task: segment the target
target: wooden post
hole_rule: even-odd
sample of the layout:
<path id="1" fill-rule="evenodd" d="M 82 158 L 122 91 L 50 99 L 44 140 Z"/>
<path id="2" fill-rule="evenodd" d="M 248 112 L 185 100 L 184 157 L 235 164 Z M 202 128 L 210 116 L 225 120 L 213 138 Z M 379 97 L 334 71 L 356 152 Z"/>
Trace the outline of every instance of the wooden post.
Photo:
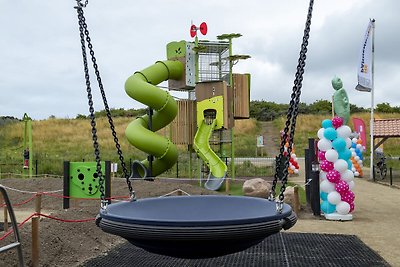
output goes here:
<path id="1" fill-rule="evenodd" d="M 230 191 L 230 179 L 225 179 L 226 191 L 226 193 L 229 193 Z"/>
<path id="2" fill-rule="evenodd" d="M 41 213 L 41 203 L 42 195 L 41 193 L 37 193 L 36 195 L 35 204 L 35 212 L 37 213 Z M 40 217 L 39 215 L 38 217 Z"/>
<path id="3" fill-rule="evenodd" d="M 177 194 L 178 196 L 182 196 L 182 190 L 180 189 L 178 189 Z"/>
<path id="4" fill-rule="evenodd" d="M 32 220 L 32 257 L 32 267 L 38 267 L 39 265 L 39 254 L 40 250 L 39 233 L 39 217 L 33 217 Z"/>
<path id="5" fill-rule="evenodd" d="M 294 198 L 293 202 L 294 200 L 293 206 L 295 213 L 299 213 L 300 209 L 300 201 L 299 197 L 298 186 L 296 186 L 298 185 L 294 186 Z"/>
<path id="6" fill-rule="evenodd" d="M 39 265 L 40 244 L 39 229 L 39 225 L 40 215 L 38 215 L 32 218 L 32 266 L 34 267 L 38 267 Z M 35 205 L 35 212 L 39 214 L 40 214 L 41 210 L 41 204 L 42 196 L 41 192 L 36 194 Z"/>
<path id="7" fill-rule="evenodd" d="M 3 212 L 4 218 L 4 224 L 3 229 L 4 227 L 4 233 L 8 231 L 8 211 L 7 206 L 4 206 L 3 210 L 4 214 Z M 5 204 L 4 199 L 2 194 L 0 192 L 0 204 Z"/>

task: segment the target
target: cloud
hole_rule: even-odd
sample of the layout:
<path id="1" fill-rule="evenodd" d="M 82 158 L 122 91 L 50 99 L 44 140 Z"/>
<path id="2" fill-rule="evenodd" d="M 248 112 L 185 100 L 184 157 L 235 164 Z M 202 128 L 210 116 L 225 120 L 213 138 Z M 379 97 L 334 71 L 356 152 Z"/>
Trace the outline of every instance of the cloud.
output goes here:
<path id="1" fill-rule="evenodd" d="M 191 21 L 197 25 L 204 21 L 208 23 L 209 31 L 206 36 L 199 35 L 201 39 L 215 40 L 216 36 L 223 33 L 240 33 L 244 36 L 234 40 L 234 54 L 251 54 L 251 59 L 239 62 L 234 68 L 235 72 L 247 72 L 252 74 L 251 99 L 263 99 L 280 103 L 289 103 L 309 1 L 305 0 L 267 1 L 258 0 L 243 2 L 223 0 L 219 1 L 204 0 L 191 4 L 176 0 L 167 1 L 89 0 L 89 6 L 84 10 L 110 107 L 136 108 L 144 106 L 126 96 L 124 89 L 125 80 L 136 71 L 147 67 L 156 61 L 165 59 L 165 45 L 172 40 L 190 40 L 189 29 Z M 88 110 L 76 11 L 73 7 L 75 1 L 0 1 L 0 30 L 2 34 L 0 41 L 0 114 L 21 117 L 26 112 L 36 119 L 42 119 L 54 115 L 58 117 L 75 117 L 78 113 L 87 114 Z M 358 92 L 353 89 L 356 84 L 356 69 L 361 43 L 369 18 L 373 17 L 377 20 L 376 39 L 375 103 L 388 102 L 392 105 L 400 105 L 400 94 L 396 91 L 398 83 L 400 38 L 396 28 L 400 23 L 400 19 L 394 11 L 399 9 L 399 2 L 394 0 L 371 1 L 355 0 L 339 0 L 335 1 L 315 1 L 311 29 L 301 101 L 308 103 L 321 99 L 330 99 L 332 92 L 330 81 L 334 75 L 341 76 L 352 102 L 357 105 L 369 107 L 371 94 Z M 98 109 L 102 109 L 102 104 L 93 79 L 94 100 Z"/>

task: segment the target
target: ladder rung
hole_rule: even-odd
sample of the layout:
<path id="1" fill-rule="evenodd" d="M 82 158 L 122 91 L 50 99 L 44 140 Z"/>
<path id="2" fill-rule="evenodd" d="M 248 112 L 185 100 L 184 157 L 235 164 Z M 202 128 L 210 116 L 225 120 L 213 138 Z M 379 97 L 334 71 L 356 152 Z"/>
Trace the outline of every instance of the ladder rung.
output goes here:
<path id="1" fill-rule="evenodd" d="M 5 252 L 9 250 L 19 246 L 21 245 L 20 242 L 16 242 L 12 243 L 2 247 L 0 247 L 0 253 Z"/>

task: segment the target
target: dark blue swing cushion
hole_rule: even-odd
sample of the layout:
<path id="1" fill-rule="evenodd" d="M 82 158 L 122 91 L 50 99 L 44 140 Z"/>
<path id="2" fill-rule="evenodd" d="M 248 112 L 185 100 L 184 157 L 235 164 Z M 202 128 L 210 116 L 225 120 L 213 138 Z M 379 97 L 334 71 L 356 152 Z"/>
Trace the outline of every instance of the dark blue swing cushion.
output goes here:
<path id="1" fill-rule="evenodd" d="M 281 213 L 277 213 L 275 202 L 260 198 L 233 196 L 209 196 L 186 196 L 155 198 L 142 199 L 132 202 L 121 202 L 109 205 L 106 212 L 100 212 L 101 218 L 112 221 L 130 224 L 152 225 L 185 227 L 196 226 L 216 226 L 246 224 L 258 223 L 282 219 L 289 216 L 292 212 L 291 207 L 285 204 Z"/>

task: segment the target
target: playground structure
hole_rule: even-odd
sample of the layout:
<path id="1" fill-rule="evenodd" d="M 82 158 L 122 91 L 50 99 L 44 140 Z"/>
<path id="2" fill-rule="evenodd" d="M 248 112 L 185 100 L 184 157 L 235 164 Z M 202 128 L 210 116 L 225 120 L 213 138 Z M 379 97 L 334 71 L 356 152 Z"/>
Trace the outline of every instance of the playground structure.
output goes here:
<path id="1" fill-rule="evenodd" d="M 63 200 L 63 209 L 68 209 L 70 206 L 70 198 L 98 199 L 101 193 L 100 191 L 98 177 L 99 179 L 96 169 L 96 162 L 73 162 L 65 161 L 64 164 L 63 193 L 65 197 Z M 111 193 L 111 161 L 106 161 L 101 163 L 101 167 L 104 174 L 105 182 L 105 186 L 104 186 L 106 198 L 110 199 Z M 108 200 L 109 204 L 112 201 Z"/>
<path id="2" fill-rule="evenodd" d="M 151 179 L 161 174 L 172 167 L 177 162 L 178 154 L 176 145 L 186 145 L 190 154 L 189 168 L 191 169 L 191 157 L 193 149 L 202 162 L 200 177 L 207 176 L 206 188 L 212 190 L 218 190 L 224 181 L 229 169 L 223 160 L 230 156 L 232 169 L 231 175 L 234 179 L 234 149 L 233 138 L 234 119 L 249 119 L 250 85 L 250 74 L 232 74 L 232 67 L 238 60 L 250 57 L 246 55 L 232 55 L 232 39 L 242 36 L 238 34 L 227 34 L 218 36 L 219 41 L 199 41 L 197 37 L 197 28 L 205 35 L 207 28 L 206 23 L 202 23 L 200 27 L 191 26 L 191 35 L 196 38 L 194 42 L 184 41 L 167 43 L 167 60 L 157 62 L 151 66 L 141 71 L 136 72 L 125 82 L 125 90 L 130 97 L 148 106 L 148 114 L 141 117 L 130 123 L 125 131 L 127 138 L 132 145 L 149 154 L 146 160 L 133 162 L 131 177 L 135 179 Z M 166 91 L 155 86 L 164 81 L 168 81 L 168 90 L 185 91 L 189 93 L 187 99 L 176 100 Z M 155 133 L 169 124 L 171 140 Z M 226 153 L 229 145 L 231 153 Z M 213 147 L 209 146 L 211 140 Z"/>
<path id="3" fill-rule="evenodd" d="M 30 177 L 31 178 L 33 174 L 33 154 L 32 133 L 32 119 L 25 113 L 23 117 L 24 127 L 23 143 L 24 155 L 24 175 L 26 175 Z M 25 158 L 26 156 L 26 149 L 28 149 L 27 158 Z"/>

